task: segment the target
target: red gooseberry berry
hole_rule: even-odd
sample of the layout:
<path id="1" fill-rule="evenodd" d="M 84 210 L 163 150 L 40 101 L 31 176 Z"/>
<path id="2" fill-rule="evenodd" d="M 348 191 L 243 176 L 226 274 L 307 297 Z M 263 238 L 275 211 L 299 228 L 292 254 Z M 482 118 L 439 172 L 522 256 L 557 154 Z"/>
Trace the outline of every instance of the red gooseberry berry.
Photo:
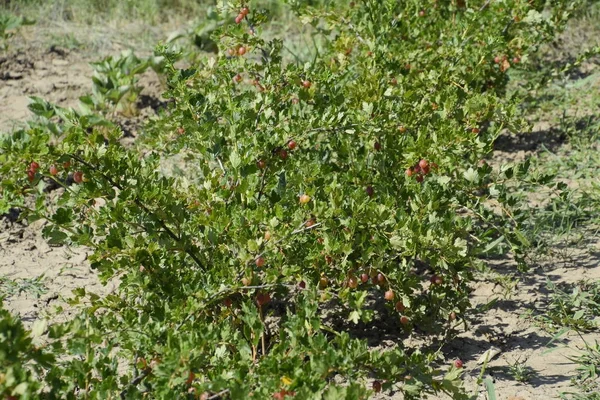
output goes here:
<path id="1" fill-rule="evenodd" d="M 271 298 L 269 294 L 267 293 L 262 292 L 258 294 L 256 298 L 257 304 L 260 306 L 267 304 L 271 301 Z"/>
<path id="2" fill-rule="evenodd" d="M 299 199 L 299 202 L 302 204 L 307 204 L 310 200 L 310 196 L 306 194 L 302 194 Z"/>
<path id="3" fill-rule="evenodd" d="M 390 301 L 392 301 L 394 299 L 395 295 L 393 291 L 393 290 L 390 289 L 386 291 L 384 295 L 385 300 Z"/>
<path id="4" fill-rule="evenodd" d="M 80 171 L 78 171 L 73 174 L 73 179 L 75 183 L 79 183 L 83 182 L 83 173 Z"/>
<path id="5" fill-rule="evenodd" d="M 357 287 L 358 285 L 358 281 L 356 277 L 353 276 L 348 278 L 348 287 L 352 288 L 353 289 Z"/>
<path id="6" fill-rule="evenodd" d="M 261 257 L 256 258 L 255 263 L 258 268 L 263 267 L 265 265 L 266 261 L 264 257 L 260 256 Z"/>
<path id="7" fill-rule="evenodd" d="M 397 301 L 395 305 L 395 309 L 399 312 L 401 312 L 405 310 L 405 307 L 402 301 Z"/>
<path id="8" fill-rule="evenodd" d="M 56 176 L 58 173 L 58 167 L 57 169 L 56 165 L 52 164 L 49 168 L 49 172 L 52 176 Z"/>
<path id="9" fill-rule="evenodd" d="M 382 385 L 380 381 L 377 380 L 373 382 L 372 386 L 373 390 L 375 393 L 379 393 L 382 389 Z"/>

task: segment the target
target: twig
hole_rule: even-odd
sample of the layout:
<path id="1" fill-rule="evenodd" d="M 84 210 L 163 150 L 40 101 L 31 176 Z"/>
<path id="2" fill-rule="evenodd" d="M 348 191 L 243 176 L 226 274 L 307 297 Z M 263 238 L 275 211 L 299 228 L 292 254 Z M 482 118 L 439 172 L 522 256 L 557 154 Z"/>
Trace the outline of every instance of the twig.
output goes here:
<path id="1" fill-rule="evenodd" d="M 265 335 L 265 331 L 263 328 L 263 331 L 261 335 L 261 338 L 262 354 L 264 358 L 266 355 Z M 264 327 L 264 319 L 262 307 L 263 306 L 259 305 L 259 312 L 260 320 Z"/>
<path id="2" fill-rule="evenodd" d="M 342 22 L 348 25 L 348 26 L 355 34 L 358 40 L 363 44 L 367 45 L 367 43 L 362 37 L 353 24 L 348 21 L 344 19 L 342 19 Z"/>
<path id="3" fill-rule="evenodd" d="M 125 399 L 125 397 L 129 388 L 133 386 L 136 386 L 150 373 L 150 369 L 147 369 L 141 372 L 143 373 L 135 377 L 132 381 L 128 383 L 127 387 L 121 391 L 120 396 L 121 399 Z"/>
<path id="4" fill-rule="evenodd" d="M 181 239 L 169 228 L 163 220 L 159 218 L 150 210 L 136 197 L 133 200 L 137 206 L 144 210 L 148 214 L 157 220 L 162 227 L 171 238 L 177 242 L 180 242 Z M 116 182 L 110 177 L 91 164 L 77 156 L 73 154 L 69 154 L 69 156 L 84 165 L 100 174 L 108 183 L 122 191 L 124 190 L 122 186 Z M 189 255 L 202 270 L 206 270 L 206 268 L 196 255 L 188 249 L 184 247 L 185 253 Z"/>
<path id="5" fill-rule="evenodd" d="M 218 157 L 216 157 L 216 158 L 218 162 L 220 167 L 224 174 L 226 174 L 226 170 L 224 168 L 220 158 Z"/>
<path id="6" fill-rule="evenodd" d="M 321 223 L 317 223 L 311 226 L 305 226 L 307 221 L 304 221 L 300 227 L 285 236 L 272 244 L 275 246 L 282 242 L 291 236 L 308 230 L 314 229 L 322 225 Z M 262 256 L 268 251 L 264 250 L 253 258 L 252 261 L 256 262 L 255 261 Z M 238 274 L 238 279 L 242 276 L 244 272 L 243 271 Z"/>
<path id="7" fill-rule="evenodd" d="M 207 398 L 207 400 L 212 400 L 216 399 L 229 392 L 229 389 L 225 389 Z"/>
<path id="8" fill-rule="evenodd" d="M 266 182 L 266 178 L 267 170 L 266 168 L 263 172 L 261 179 L 260 187 L 258 195 L 257 202 L 260 202 L 262 196 L 265 188 Z"/>
<path id="9" fill-rule="evenodd" d="M 360 125 L 358 124 L 349 124 L 349 125 L 334 127 L 319 127 L 311 129 L 310 129 L 306 132 L 311 132 L 330 131 L 343 130 L 351 128 L 357 127 Z"/>
<path id="10" fill-rule="evenodd" d="M 235 293 L 246 290 L 255 290 L 271 288 L 278 287 L 283 287 L 292 288 L 296 286 L 292 284 L 275 283 L 273 284 L 254 285 L 248 286 L 232 287 L 228 287 L 214 294 L 207 299 L 205 305 L 207 305 L 229 293 Z M 177 331 L 188 321 L 196 314 L 191 312 L 175 327 L 175 331 Z"/>

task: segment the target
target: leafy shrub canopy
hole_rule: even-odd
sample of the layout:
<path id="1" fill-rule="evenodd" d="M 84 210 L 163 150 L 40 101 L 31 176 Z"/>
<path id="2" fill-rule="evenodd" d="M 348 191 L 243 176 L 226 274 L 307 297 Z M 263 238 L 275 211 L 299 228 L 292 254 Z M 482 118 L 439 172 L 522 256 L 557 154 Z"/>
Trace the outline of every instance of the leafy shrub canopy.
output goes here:
<path id="1" fill-rule="evenodd" d="M 90 303 L 74 321 L 49 325 L 49 344 L 37 349 L 27 340 L 0 339 L 0 359 L 10 367 L 0 380 L 0 393 L 33 398 L 44 392 L 47 398 L 142 398 L 222 398 L 367 398 L 366 378 L 382 381 L 384 390 L 396 385 L 409 397 L 419 398 L 423 392 L 445 391 L 461 397 L 458 368 L 444 369 L 435 350 L 405 348 L 400 340 L 411 332 L 447 330 L 468 306 L 468 286 L 481 254 L 509 247 L 519 259 L 526 241 L 514 224 L 495 225 L 491 205 L 511 202 L 503 183 L 527 171 L 515 169 L 496 174 L 482 161 L 501 130 L 521 128 L 516 99 L 505 97 L 508 70 L 526 62 L 528 55 L 561 28 L 573 2 L 557 0 L 544 9 L 544 1 L 387 1 L 312 6 L 289 0 L 289 5 L 320 41 L 309 61 L 286 61 L 283 40 L 261 38 L 261 25 L 267 18 L 266 10 L 251 9 L 234 23 L 217 25 L 211 37 L 222 50 L 183 70 L 174 65 L 180 55 L 165 45 L 157 49 L 172 106 L 148 125 L 135 150 L 123 147 L 119 141 L 122 132 L 93 110 L 104 111 L 127 96 L 114 79 L 136 85 L 133 76 L 149 65 L 132 56 L 95 65 L 111 79 L 94 78 L 102 86 L 79 113 L 35 99 L 31 109 L 43 118 L 26 129 L 3 136 L 0 151 L 1 192 L 0 213 L 19 206 L 29 220 L 48 219 L 44 233 L 51 243 L 84 245 L 94 249 L 89 259 L 104 280 L 119 278 L 119 293 L 104 297 L 78 290 L 73 304 L 86 298 Z M 383 325 L 398 338 L 397 346 L 373 352 L 352 326 L 366 329 Z M 21 324 L 4 312 L 2 321 L 25 338 Z M 61 187 L 56 205 L 46 201 L 49 184 Z M 113 100 L 100 108 L 101 94 Z M 32 194 L 36 199 L 34 207 L 25 207 Z M 233 17 L 240 7 L 224 8 Z"/>

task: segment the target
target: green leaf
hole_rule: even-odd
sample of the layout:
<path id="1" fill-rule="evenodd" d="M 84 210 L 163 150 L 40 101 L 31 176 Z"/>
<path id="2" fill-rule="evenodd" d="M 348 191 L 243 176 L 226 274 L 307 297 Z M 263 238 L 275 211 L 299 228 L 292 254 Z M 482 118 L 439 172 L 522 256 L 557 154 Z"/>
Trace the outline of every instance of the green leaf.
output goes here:
<path id="1" fill-rule="evenodd" d="M 477 172 L 477 171 L 472 168 L 470 168 L 462 174 L 464 175 L 464 176 L 466 180 L 473 183 L 477 183 L 479 180 L 479 176 Z"/>
<path id="2" fill-rule="evenodd" d="M 395 249 L 400 250 L 405 248 L 405 245 L 406 241 L 400 237 L 398 236 L 392 236 L 390 239 L 390 245 Z"/>
<path id="3" fill-rule="evenodd" d="M 504 235 L 501 235 L 501 236 L 492 242 L 490 243 L 484 248 L 483 253 L 487 253 L 494 249 L 496 247 L 501 243 L 503 242 L 505 238 Z"/>
<path id="4" fill-rule="evenodd" d="M 351 311 L 349 315 L 348 320 L 354 323 L 354 324 L 358 324 L 361 318 L 360 319 L 360 314 L 358 311 L 354 310 L 355 311 Z"/>
<path id="5" fill-rule="evenodd" d="M 483 381 L 487 394 L 489 400 L 496 400 L 496 395 L 495 388 L 494 384 L 492 380 L 493 379 L 488 376 L 486 376 Z"/>
<path id="6" fill-rule="evenodd" d="M 238 168 L 241 163 L 241 159 L 237 151 L 235 150 L 234 150 L 230 153 L 229 160 L 233 168 Z"/>

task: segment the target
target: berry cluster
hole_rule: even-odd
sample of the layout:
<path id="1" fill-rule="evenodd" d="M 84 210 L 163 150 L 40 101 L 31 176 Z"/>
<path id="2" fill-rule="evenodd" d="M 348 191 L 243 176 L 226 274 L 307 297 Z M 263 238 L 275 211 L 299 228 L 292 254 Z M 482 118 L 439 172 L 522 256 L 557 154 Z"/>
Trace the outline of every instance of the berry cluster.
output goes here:
<path id="1" fill-rule="evenodd" d="M 278 155 L 280 159 L 285 160 L 287 159 L 289 155 L 288 150 L 282 147 L 278 147 L 273 150 L 273 154 Z M 292 139 L 287 142 L 286 146 L 289 151 L 295 150 L 298 146 L 295 140 Z M 266 160 L 260 159 L 255 163 L 259 169 L 265 169 L 267 166 Z M 301 203 L 304 204 L 302 200 L 301 198 Z"/>
<path id="2" fill-rule="evenodd" d="M 29 182 L 33 182 L 39 169 L 40 169 L 40 165 L 36 161 L 32 161 L 29 165 L 27 171 L 27 175 Z M 73 175 L 73 179 L 75 183 L 81 183 L 84 179 L 83 172 L 77 170 Z M 59 172 L 59 168 L 56 164 L 52 164 L 48 169 L 48 173 L 53 177 L 57 176 Z M 68 171 L 71 165 L 69 161 L 63 163 L 63 168 Z"/>
<path id="3" fill-rule="evenodd" d="M 422 159 L 412 167 L 408 168 L 405 172 L 407 177 L 411 177 L 414 175 L 417 182 L 423 182 L 424 176 L 429 174 L 432 169 L 437 169 L 437 164 L 433 163 L 429 163 L 426 159 Z"/>
<path id="4" fill-rule="evenodd" d="M 35 178 L 36 173 L 40 166 L 39 165 L 37 162 L 34 161 L 30 163 L 29 168 L 27 171 L 27 175 L 30 182 L 34 182 L 33 181 Z"/>
<path id="5" fill-rule="evenodd" d="M 236 16 L 235 20 L 236 24 L 240 24 L 242 21 L 249 13 L 250 12 L 248 7 L 243 7 L 240 11 L 240 13 Z"/>

